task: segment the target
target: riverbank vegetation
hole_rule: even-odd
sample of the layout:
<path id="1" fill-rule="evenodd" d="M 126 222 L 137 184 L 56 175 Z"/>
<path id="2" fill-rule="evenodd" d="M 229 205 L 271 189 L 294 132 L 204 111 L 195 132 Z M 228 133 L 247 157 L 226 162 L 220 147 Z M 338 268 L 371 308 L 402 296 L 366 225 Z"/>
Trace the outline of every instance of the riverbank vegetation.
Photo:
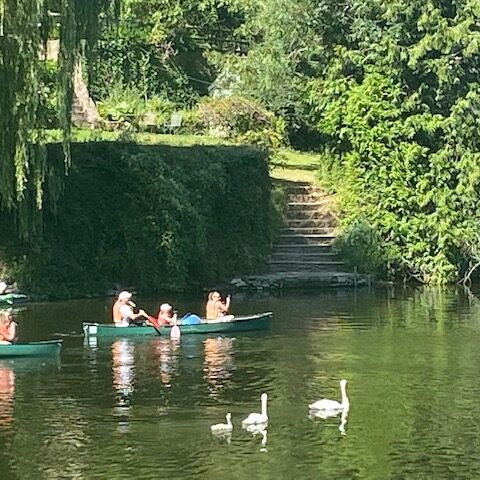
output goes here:
<path id="1" fill-rule="evenodd" d="M 8 75 L 10 62 L 3 61 L 0 85 L 11 85 L 2 107 L 9 108 L 0 150 L 10 161 L 2 172 L 1 206 L 16 214 L 18 224 L 34 225 L 32 211 L 44 210 L 42 192 L 49 192 L 51 207 L 61 191 L 61 177 L 69 160 L 64 107 L 56 118 L 48 101 L 53 95 L 64 106 L 68 91 L 65 79 L 75 57 L 81 57 L 90 92 L 112 135 L 121 140 L 170 129 L 172 114 L 181 113 L 181 121 L 174 132 L 190 139 L 205 136 L 236 144 L 252 144 L 269 149 L 273 175 L 311 178 L 314 167 L 318 182 L 336 195 L 344 233 L 337 246 L 359 271 L 373 271 L 388 279 L 412 279 L 431 284 L 468 280 L 479 264 L 480 148 L 477 117 L 480 110 L 480 13 L 478 1 L 408 0 L 381 3 L 375 0 L 267 0 L 261 3 L 248 0 L 132 0 L 97 2 L 96 18 L 66 6 L 68 1 L 44 2 L 51 11 L 60 10 L 59 29 L 32 3 L 15 12 L 2 0 L 2 58 L 12 61 L 16 39 L 25 34 L 30 46 L 41 39 L 60 37 L 68 53 L 56 69 L 34 61 L 31 48 L 21 59 L 36 65 L 34 81 L 44 87 L 39 98 L 34 91 L 24 91 L 29 99 L 24 110 L 11 107 L 18 99 L 19 78 Z M 47 142 L 42 127 L 60 127 L 67 163 L 49 163 L 36 145 Z M 33 25 L 43 25 L 42 33 L 25 33 L 27 19 Z M 295 151 L 315 152 L 306 158 Z M 76 29 L 69 23 L 76 13 Z M 277 190 L 272 196 L 279 202 L 281 195 Z M 66 35 L 76 31 L 74 40 Z M 25 122 L 32 114 L 35 122 Z M 81 49 L 82 37 L 88 40 Z"/>
<path id="2" fill-rule="evenodd" d="M 253 273 L 262 269 L 272 240 L 275 213 L 270 198 L 270 183 L 265 153 L 255 148 L 232 146 L 197 146 L 142 145 L 126 142 L 89 142 L 72 144 L 72 162 L 61 199 L 54 208 L 46 203 L 42 221 L 43 235 L 19 241 L 6 233 L 13 230 L 12 218 L 3 217 L 0 239 L 7 267 L 4 273 L 14 279 L 29 292 L 54 297 L 64 297 L 103 293 L 116 286 L 133 286 L 139 291 L 152 292 L 163 289 L 176 290 L 213 284 L 223 279 L 229 279 L 237 273 Z M 63 164 L 63 154 L 59 144 L 54 144 L 48 147 L 48 163 Z"/>

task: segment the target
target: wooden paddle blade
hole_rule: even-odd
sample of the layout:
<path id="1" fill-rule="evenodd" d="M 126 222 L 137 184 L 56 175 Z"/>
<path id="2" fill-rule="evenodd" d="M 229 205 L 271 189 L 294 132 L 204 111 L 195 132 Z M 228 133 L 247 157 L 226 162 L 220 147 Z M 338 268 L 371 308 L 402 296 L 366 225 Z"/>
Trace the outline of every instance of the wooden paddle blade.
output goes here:
<path id="1" fill-rule="evenodd" d="M 159 335 L 161 335 L 161 333 L 159 329 L 160 327 L 160 325 L 155 317 L 148 315 L 147 314 L 148 321 L 150 325 L 154 328 Z"/>

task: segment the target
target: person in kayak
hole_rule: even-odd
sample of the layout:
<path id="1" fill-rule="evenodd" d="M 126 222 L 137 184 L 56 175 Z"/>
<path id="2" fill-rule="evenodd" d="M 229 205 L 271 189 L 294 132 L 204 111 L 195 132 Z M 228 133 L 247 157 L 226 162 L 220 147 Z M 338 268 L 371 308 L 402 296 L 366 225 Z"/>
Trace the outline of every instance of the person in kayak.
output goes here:
<path id="1" fill-rule="evenodd" d="M 15 343 L 16 336 L 17 334 L 16 330 L 17 324 L 14 322 L 13 317 L 10 311 L 0 311 L 0 344 L 10 344 Z"/>
<path id="2" fill-rule="evenodd" d="M 173 308 L 169 303 L 165 303 L 160 306 L 158 317 L 158 323 L 163 326 L 174 325 L 177 323 L 177 312 L 173 310 Z"/>
<path id="3" fill-rule="evenodd" d="M 117 300 L 113 306 L 112 313 L 114 324 L 118 327 L 127 327 L 131 324 L 143 324 L 148 317 L 148 316 L 144 310 L 140 309 L 138 313 L 134 313 L 133 309 L 136 305 L 131 301 L 132 293 L 123 290 L 118 296 Z"/>
<path id="4" fill-rule="evenodd" d="M 217 291 L 211 291 L 208 296 L 208 300 L 206 306 L 206 320 L 216 320 L 220 319 L 225 320 L 233 318 L 233 316 L 227 314 L 229 310 L 231 298 L 228 294 L 224 303 L 219 292 Z"/>

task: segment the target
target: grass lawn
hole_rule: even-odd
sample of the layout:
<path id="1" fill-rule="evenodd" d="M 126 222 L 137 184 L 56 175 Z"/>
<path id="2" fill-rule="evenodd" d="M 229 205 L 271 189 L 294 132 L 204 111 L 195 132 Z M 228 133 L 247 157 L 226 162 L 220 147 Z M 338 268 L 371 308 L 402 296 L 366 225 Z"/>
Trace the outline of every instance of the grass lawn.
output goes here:
<path id="1" fill-rule="evenodd" d="M 321 156 L 317 154 L 301 152 L 289 149 L 285 149 L 281 151 L 278 160 L 273 160 L 270 174 L 273 179 L 283 181 L 302 182 L 306 182 L 314 184 L 318 175 L 318 170 Z"/>
<path id="2" fill-rule="evenodd" d="M 72 128 L 72 142 L 116 141 L 121 142 L 134 142 L 139 144 L 148 145 L 163 144 L 167 145 L 180 146 L 205 145 L 233 145 L 232 143 L 220 138 L 201 135 L 173 135 L 142 132 L 112 131 L 93 129 L 84 129 Z M 52 143 L 61 141 L 61 134 L 60 130 L 48 130 L 46 133 L 47 142 Z"/>

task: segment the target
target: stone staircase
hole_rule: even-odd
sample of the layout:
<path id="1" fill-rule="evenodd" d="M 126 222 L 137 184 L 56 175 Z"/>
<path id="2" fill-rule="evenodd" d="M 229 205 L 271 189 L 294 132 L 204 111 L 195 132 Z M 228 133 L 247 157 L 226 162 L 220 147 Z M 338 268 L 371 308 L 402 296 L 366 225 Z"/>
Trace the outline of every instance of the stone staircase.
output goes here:
<path id="1" fill-rule="evenodd" d="M 82 127 L 97 127 L 102 124 L 102 120 L 98 112 L 95 104 L 90 95 L 87 87 L 83 79 L 81 62 L 77 62 L 74 70 L 73 81 L 73 92 L 72 115 L 72 122 L 75 126 Z"/>
<path id="2" fill-rule="evenodd" d="M 370 284 L 370 277 L 349 271 L 341 259 L 336 256 L 332 250 L 332 246 L 338 232 L 336 219 L 331 196 L 310 184 L 306 183 L 289 182 L 285 185 L 288 196 L 288 209 L 283 227 L 274 245 L 272 253 L 268 261 L 268 272 L 261 275 L 251 275 L 239 277 L 231 280 L 230 285 L 237 290 L 262 291 L 282 291 L 288 289 L 318 289 L 336 287 L 355 287 Z"/>
<path id="3" fill-rule="evenodd" d="M 331 197 L 317 188 L 309 184 L 297 184 L 293 183 L 287 185 L 288 202 L 288 209 L 284 227 L 281 231 L 273 250 L 273 254 L 268 262 L 271 273 L 316 272 L 341 272 L 345 270 L 345 265 L 332 251 L 332 244 L 336 237 L 336 219 L 332 212 Z"/>

